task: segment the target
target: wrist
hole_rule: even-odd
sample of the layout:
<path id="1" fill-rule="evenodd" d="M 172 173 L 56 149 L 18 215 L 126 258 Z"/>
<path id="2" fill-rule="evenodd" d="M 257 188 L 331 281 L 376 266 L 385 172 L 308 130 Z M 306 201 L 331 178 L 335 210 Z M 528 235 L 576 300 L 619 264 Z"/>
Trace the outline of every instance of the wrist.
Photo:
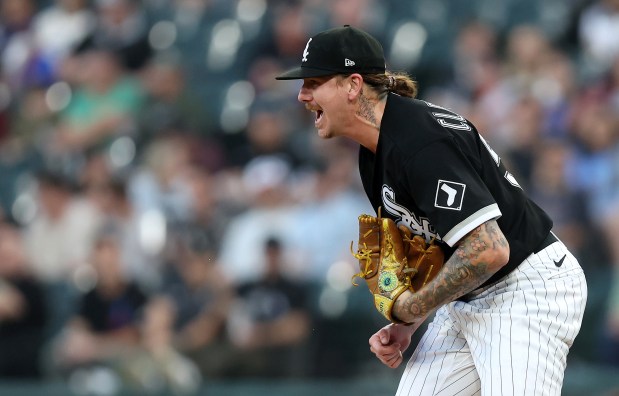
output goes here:
<path id="1" fill-rule="evenodd" d="M 412 325 L 415 321 L 416 318 L 412 315 L 408 306 L 408 301 L 412 298 L 413 294 L 410 290 L 407 290 L 401 294 L 394 302 L 391 314 L 395 321 L 405 325 Z"/>
<path id="2" fill-rule="evenodd" d="M 402 323 L 415 327 L 422 323 L 431 314 L 433 310 L 431 309 L 423 302 L 420 294 L 412 292 L 411 290 L 407 290 L 398 297 L 394 303 L 392 311 L 392 317 Z"/>

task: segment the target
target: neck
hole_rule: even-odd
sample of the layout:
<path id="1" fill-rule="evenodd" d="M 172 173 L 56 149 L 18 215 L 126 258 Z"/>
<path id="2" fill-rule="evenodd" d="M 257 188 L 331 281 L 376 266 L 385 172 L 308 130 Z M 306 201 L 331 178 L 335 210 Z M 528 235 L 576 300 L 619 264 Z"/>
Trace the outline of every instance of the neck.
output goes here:
<path id="1" fill-rule="evenodd" d="M 355 113 L 355 121 L 350 132 L 349 137 L 374 153 L 376 152 L 379 136 L 381 123 L 386 103 L 386 97 L 382 99 L 370 99 L 362 95 L 359 99 L 357 111 Z"/>

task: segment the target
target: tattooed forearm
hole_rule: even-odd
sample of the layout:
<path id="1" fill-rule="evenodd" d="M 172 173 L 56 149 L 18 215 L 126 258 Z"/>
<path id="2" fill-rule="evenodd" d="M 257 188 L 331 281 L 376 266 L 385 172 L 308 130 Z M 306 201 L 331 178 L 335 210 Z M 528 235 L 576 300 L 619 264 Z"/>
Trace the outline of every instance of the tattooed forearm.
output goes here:
<path id="1" fill-rule="evenodd" d="M 476 228 L 465 237 L 439 273 L 428 285 L 415 293 L 406 292 L 395 302 L 394 313 L 396 317 L 406 322 L 411 322 L 417 319 L 426 317 L 435 309 L 463 295 L 479 286 L 503 266 L 507 261 L 509 250 L 508 243 L 495 221 L 489 221 Z"/>

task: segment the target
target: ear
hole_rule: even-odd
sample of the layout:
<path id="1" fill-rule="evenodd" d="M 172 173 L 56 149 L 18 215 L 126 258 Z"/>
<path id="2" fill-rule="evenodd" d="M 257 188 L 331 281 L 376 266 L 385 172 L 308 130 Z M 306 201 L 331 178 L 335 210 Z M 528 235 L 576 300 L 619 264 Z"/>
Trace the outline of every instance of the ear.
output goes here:
<path id="1" fill-rule="evenodd" d="M 349 76 L 348 91 L 348 99 L 353 100 L 357 98 L 361 93 L 363 86 L 363 78 L 359 73 L 354 73 Z"/>

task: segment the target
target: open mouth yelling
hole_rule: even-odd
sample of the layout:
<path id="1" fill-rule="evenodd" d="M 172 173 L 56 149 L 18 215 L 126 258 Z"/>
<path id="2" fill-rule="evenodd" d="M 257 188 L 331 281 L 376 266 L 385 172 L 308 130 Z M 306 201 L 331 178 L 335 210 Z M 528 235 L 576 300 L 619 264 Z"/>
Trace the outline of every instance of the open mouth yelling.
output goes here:
<path id="1" fill-rule="evenodd" d="M 316 127 L 319 124 L 323 117 L 323 113 L 324 114 L 322 110 L 315 110 L 315 117 L 316 115 L 315 122 Z"/>

